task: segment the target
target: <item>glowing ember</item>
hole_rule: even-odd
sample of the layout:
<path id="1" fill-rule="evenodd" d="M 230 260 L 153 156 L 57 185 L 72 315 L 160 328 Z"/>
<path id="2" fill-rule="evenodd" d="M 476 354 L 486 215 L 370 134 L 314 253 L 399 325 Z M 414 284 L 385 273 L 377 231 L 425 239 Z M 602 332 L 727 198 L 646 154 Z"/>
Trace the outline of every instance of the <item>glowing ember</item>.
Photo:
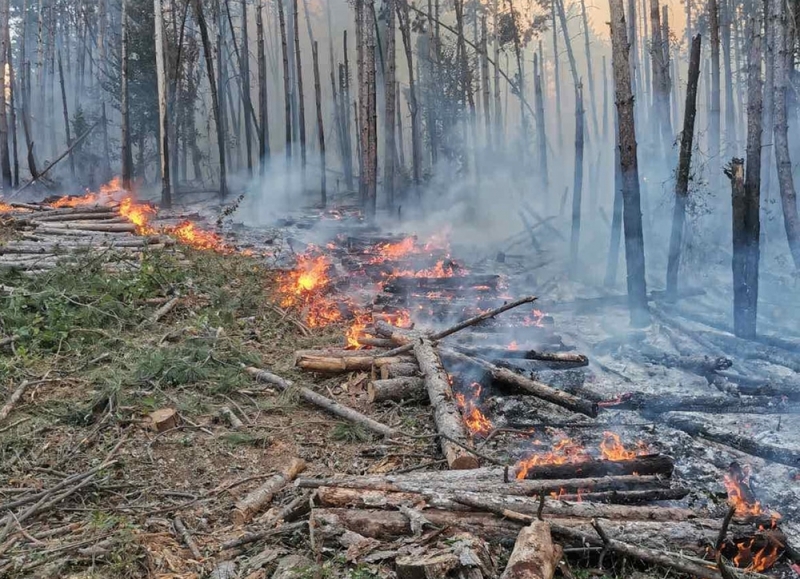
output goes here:
<path id="1" fill-rule="evenodd" d="M 571 464 L 589 461 L 595 458 L 588 450 L 575 440 L 562 435 L 555 443 L 552 450 L 546 453 L 534 454 L 524 459 L 520 460 L 516 466 L 516 478 L 521 480 L 526 478 L 529 470 L 533 467 L 541 465 L 554 465 Z M 628 450 L 622 444 L 619 436 L 611 432 L 604 432 L 604 438 L 599 447 L 600 453 L 603 459 L 611 461 L 618 461 L 629 460 L 649 453 L 646 445 L 641 441 L 637 443 L 636 450 Z"/>
<path id="2" fill-rule="evenodd" d="M 398 243 L 390 243 L 380 244 L 370 251 L 378 254 L 370 259 L 369 263 L 373 264 L 378 263 L 382 263 L 388 260 L 396 260 L 415 251 L 415 238 L 409 237 Z"/>
<path id="3" fill-rule="evenodd" d="M 194 224 L 189 221 L 184 221 L 172 228 L 167 228 L 165 231 L 176 238 L 178 241 L 196 249 L 205 250 L 212 250 L 225 252 L 230 250 L 224 243 L 219 235 L 213 232 L 200 230 Z"/>
<path id="4" fill-rule="evenodd" d="M 137 226 L 137 233 L 144 235 L 153 232 L 153 229 L 149 227 L 148 223 L 151 216 L 156 214 L 156 209 L 149 205 L 135 203 L 129 196 L 120 203 L 119 211 L 121 215 Z"/>
<path id="5" fill-rule="evenodd" d="M 546 314 L 538 309 L 534 309 L 531 314 L 528 315 L 523 319 L 522 324 L 523 326 L 534 327 L 544 327 L 543 320 Z"/>
<path id="6" fill-rule="evenodd" d="M 477 404 L 479 402 L 482 389 L 481 385 L 473 382 L 470 386 L 472 393 L 468 399 L 463 393 L 455 393 L 455 398 L 458 406 L 462 413 L 466 425 L 473 434 L 487 435 L 494 429 L 492 422 L 482 413 Z"/>
<path id="7" fill-rule="evenodd" d="M 729 472 L 724 475 L 724 484 L 727 491 L 729 504 L 735 507 L 737 516 L 755 516 L 764 514 L 761 504 L 755 497 L 750 487 L 750 469 L 747 465 L 743 468 L 737 463 L 730 464 Z"/>
<path id="8" fill-rule="evenodd" d="M 444 260 L 439 260 L 433 267 L 417 271 L 410 270 L 398 271 L 393 272 L 392 277 L 434 278 L 443 278 L 454 277 L 456 274 L 456 269 L 451 261 L 446 264 Z"/>
<path id="9" fill-rule="evenodd" d="M 512 351 L 516 351 L 520 348 L 519 347 L 516 341 L 512 341 L 508 346 L 508 350 Z"/>
<path id="10" fill-rule="evenodd" d="M 408 329 L 413 328 L 414 324 L 411 318 L 410 312 L 407 310 L 400 310 L 393 313 L 385 313 L 383 316 L 387 323 L 399 328 Z"/>
<path id="11" fill-rule="evenodd" d="M 5 203 L 0 199 L 0 212 L 10 212 L 14 211 L 14 207 Z"/>

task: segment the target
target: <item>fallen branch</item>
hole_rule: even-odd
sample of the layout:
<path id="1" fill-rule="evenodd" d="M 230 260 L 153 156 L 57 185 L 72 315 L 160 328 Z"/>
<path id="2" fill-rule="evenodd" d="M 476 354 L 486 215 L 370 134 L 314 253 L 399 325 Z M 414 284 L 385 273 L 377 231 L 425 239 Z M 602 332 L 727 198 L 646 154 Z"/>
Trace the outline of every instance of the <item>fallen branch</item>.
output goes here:
<path id="1" fill-rule="evenodd" d="M 263 484 L 236 503 L 233 513 L 232 518 L 235 525 L 240 526 L 251 520 L 253 516 L 272 500 L 275 494 L 282 489 L 306 468 L 306 463 L 302 459 L 294 458 L 282 472 L 272 477 Z"/>
<path id="2" fill-rule="evenodd" d="M 425 398 L 427 394 L 424 379 L 415 377 L 401 377 L 391 379 L 370 381 L 368 385 L 368 400 L 372 403 L 377 403 L 389 401 L 420 400 Z"/>
<path id="3" fill-rule="evenodd" d="M 351 422 L 359 424 L 371 431 L 388 438 L 399 435 L 399 432 L 331 399 L 321 395 L 305 387 L 295 385 L 290 381 L 264 370 L 252 367 L 245 367 L 244 371 L 258 381 L 276 386 L 283 391 L 296 389 L 301 398 L 333 414 Z"/>
<path id="4" fill-rule="evenodd" d="M 198 547 L 191 534 L 181 519 L 176 516 L 173 520 L 173 525 L 176 532 L 186 545 L 196 561 L 202 561 L 203 557 Z"/>
<path id="5" fill-rule="evenodd" d="M 27 388 L 32 384 L 28 381 L 23 381 L 14 391 L 8 400 L 2 408 L 0 408 L 0 422 L 5 420 L 11 412 L 16 404 L 22 397 Z M 11 343 L 12 339 L 8 342 Z"/>
<path id="6" fill-rule="evenodd" d="M 180 300 L 181 295 L 177 295 L 172 298 L 166 303 L 162 306 L 150 317 L 149 322 L 154 324 L 158 322 L 175 308 Z"/>

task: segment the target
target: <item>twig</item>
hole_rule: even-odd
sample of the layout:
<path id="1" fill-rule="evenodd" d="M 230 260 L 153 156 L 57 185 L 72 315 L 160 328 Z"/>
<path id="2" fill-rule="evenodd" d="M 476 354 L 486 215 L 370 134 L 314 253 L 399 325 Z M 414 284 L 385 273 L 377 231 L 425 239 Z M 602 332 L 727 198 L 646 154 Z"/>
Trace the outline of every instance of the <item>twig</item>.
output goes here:
<path id="1" fill-rule="evenodd" d="M 22 397 L 25 391 L 32 383 L 26 380 L 19 385 L 12 394 L 4 406 L 0 410 L 0 421 L 4 421 L 13 409 L 15 405 Z"/>
<path id="2" fill-rule="evenodd" d="M 173 520 L 173 525 L 176 532 L 186 545 L 196 561 L 202 561 L 203 557 L 198 547 L 191 534 L 179 516 L 175 516 Z"/>
<path id="3" fill-rule="evenodd" d="M 24 417 L 9 425 L 0 429 L 0 433 L 3 433 L 14 428 L 19 425 L 28 421 L 31 420 L 31 417 Z"/>
<path id="4" fill-rule="evenodd" d="M 181 296 L 180 295 L 176 295 L 154 313 L 149 320 L 150 323 L 156 323 L 158 322 L 175 308 L 179 301 Z"/>

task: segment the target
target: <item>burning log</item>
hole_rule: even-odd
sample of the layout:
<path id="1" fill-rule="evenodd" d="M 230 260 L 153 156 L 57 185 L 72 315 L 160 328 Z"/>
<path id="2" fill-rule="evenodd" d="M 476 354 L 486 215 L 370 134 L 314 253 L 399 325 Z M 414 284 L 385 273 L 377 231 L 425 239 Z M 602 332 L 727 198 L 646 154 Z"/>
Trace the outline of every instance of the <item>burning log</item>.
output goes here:
<path id="1" fill-rule="evenodd" d="M 275 494 L 297 477 L 306 467 L 306 463 L 301 459 L 295 458 L 279 473 L 269 479 L 262 485 L 237 502 L 232 517 L 235 526 L 241 526 L 246 523 L 267 504 L 271 502 Z"/>
<path id="2" fill-rule="evenodd" d="M 420 372 L 419 366 L 415 363 L 396 363 L 392 364 L 384 364 L 380 366 L 380 372 L 381 380 L 386 380 L 394 378 L 410 377 L 419 376 Z"/>
<path id="3" fill-rule="evenodd" d="M 454 346 L 453 349 L 460 353 L 472 357 L 480 357 L 494 359 L 515 359 L 532 360 L 564 363 L 580 367 L 587 366 L 589 362 L 588 357 L 584 355 L 570 352 L 552 352 L 538 351 L 534 349 L 525 349 L 491 346 L 473 348 L 461 346 Z"/>
<path id="4" fill-rule="evenodd" d="M 427 390 L 423 379 L 416 377 L 403 377 L 394 379 L 378 380 L 374 380 L 368 383 L 368 399 L 370 403 L 376 403 L 388 401 L 419 400 L 426 398 L 427 394 Z"/>
<path id="5" fill-rule="evenodd" d="M 728 430 L 712 423 L 710 424 L 702 420 L 703 416 L 693 417 L 677 412 L 665 414 L 664 420 L 667 425 L 685 432 L 691 436 L 705 438 L 731 447 L 751 455 L 792 467 L 800 467 L 800 450 L 759 441 L 751 437 Z"/>
<path id="6" fill-rule="evenodd" d="M 633 475 L 659 475 L 671 477 L 674 467 L 674 462 L 671 457 L 659 454 L 640 456 L 625 460 L 604 460 L 590 459 L 572 463 L 562 464 L 544 464 L 529 466 L 524 466 L 516 476 L 532 480 L 549 479 L 588 478 L 608 476 Z"/>
<path id="7" fill-rule="evenodd" d="M 383 291 L 390 294 L 420 291 L 463 290 L 468 289 L 476 292 L 495 291 L 501 276 L 495 275 L 467 275 L 465 276 L 435 277 L 395 277 L 383 285 Z"/>
<path id="8" fill-rule="evenodd" d="M 628 409 L 638 410 L 646 416 L 652 416 L 673 411 L 716 413 L 791 414 L 800 413 L 800 407 L 786 405 L 782 399 L 766 400 L 762 398 L 747 399 L 719 396 L 687 396 L 663 394 L 655 395 L 649 393 L 636 392 L 623 395 L 613 401 L 601 402 L 600 406 L 605 408 Z"/>
<path id="9" fill-rule="evenodd" d="M 596 418 L 598 411 L 598 404 L 551 387 L 547 385 L 520 375 L 508 369 L 499 367 L 484 361 L 469 357 L 454 351 L 443 351 L 447 357 L 456 361 L 479 366 L 491 377 L 493 381 L 508 385 L 533 395 L 541 399 L 572 411 Z"/>
<path id="10" fill-rule="evenodd" d="M 397 435 L 397 431 L 331 399 L 321 395 L 305 387 L 295 386 L 292 382 L 269 372 L 253 367 L 247 367 L 243 370 L 258 381 L 273 385 L 284 391 L 296 388 L 301 398 L 339 417 L 362 426 L 369 430 L 387 438 Z"/>
<path id="11" fill-rule="evenodd" d="M 440 440 L 441 448 L 450 468 L 456 470 L 471 469 L 479 467 L 478 460 L 464 448 L 471 447 L 468 434 L 451 389 L 447 374 L 443 367 L 438 354 L 429 340 L 424 339 L 413 346 L 414 353 L 421 369 L 431 405 L 434 411 L 434 419 L 438 433 L 447 436 Z M 457 444 L 446 438 L 453 439 L 464 446 Z"/>
<path id="12" fill-rule="evenodd" d="M 549 526 L 544 521 L 534 521 L 527 527 L 520 530 L 513 550 L 503 573 L 499 579 L 552 579 L 563 552 L 562 547 L 553 544 Z"/>
<path id="13" fill-rule="evenodd" d="M 421 473 L 414 475 L 379 475 L 342 477 L 322 479 L 299 478 L 295 485 L 301 488 L 331 487 L 389 492 L 402 492 L 423 494 L 470 492 L 482 492 L 500 495 L 521 496 L 536 496 L 553 493 L 572 492 L 589 489 L 594 492 L 628 491 L 632 489 L 644 489 L 665 490 L 669 483 L 663 476 L 630 475 L 584 478 L 540 480 L 523 480 L 515 479 L 504 483 L 504 469 L 490 468 L 482 468 L 469 471 L 442 471 Z"/>
<path id="14" fill-rule="evenodd" d="M 596 503 L 583 500 L 579 502 L 568 501 L 561 498 L 547 498 L 541 506 L 539 497 L 523 497 L 512 495 L 490 494 L 482 492 L 433 492 L 423 493 L 393 492 L 332 487 L 320 487 L 317 491 L 317 499 L 323 507 L 396 510 L 405 505 L 422 505 L 426 508 L 457 511 L 467 510 L 460 499 L 480 500 L 497 508 L 513 510 L 524 514 L 537 515 L 540 508 L 542 513 L 559 517 L 590 519 L 599 517 L 615 520 L 634 520 L 667 522 L 672 521 L 684 521 L 699 518 L 693 510 L 683 508 L 617 505 Z"/>

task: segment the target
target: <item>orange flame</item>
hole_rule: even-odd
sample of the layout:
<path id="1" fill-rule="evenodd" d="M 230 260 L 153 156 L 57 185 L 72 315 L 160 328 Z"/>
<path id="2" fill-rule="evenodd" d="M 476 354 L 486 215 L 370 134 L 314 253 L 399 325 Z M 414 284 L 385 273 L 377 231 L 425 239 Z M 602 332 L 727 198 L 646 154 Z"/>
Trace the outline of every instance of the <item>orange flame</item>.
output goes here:
<path id="1" fill-rule="evenodd" d="M 306 322 L 311 327 L 323 327 L 342 320 L 342 315 L 337 303 L 323 295 L 330 282 L 327 272 L 330 263 L 324 256 L 315 256 L 305 255 L 299 257 L 297 267 L 293 270 L 280 276 L 278 290 L 282 297 L 281 306 L 285 308 L 297 307 L 301 309 Z"/>
<path id="2" fill-rule="evenodd" d="M 516 478 L 521 480 L 526 478 L 529 470 L 535 466 L 544 465 L 550 465 L 573 464 L 588 461 L 594 458 L 580 443 L 563 435 L 555 443 L 552 450 L 546 453 L 534 454 L 518 462 L 516 466 Z M 628 460 L 649 453 L 644 442 L 637 442 L 637 450 L 628 450 L 621 444 L 619 435 L 609 432 L 604 432 L 604 438 L 599 447 L 603 460 L 616 461 Z"/>
<path id="3" fill-rule="evenodd" d="M 485 435 L 491 432 L 494 427 L 492 423 L 482 412 L 477 405 L 483 387 L 477 383 L 473 383 L 469 386 L 473 389 L 473 394 L 468 399 L 463 393 L 455 393 L 455 398 L 458 406 L 462 413 L 466 425 L 473 434 Z"/>
<path id="4" fill-rule="evenodd" d="M 200 230 L 191 221 L 183 221 L 174 227 L 164 230 L 175 237 L 178 241 L 196 249 L 203 250 L 212 250 L 226 252 L 230 250 L 219 235 L 213 232 Z"/>
<path id="5" fill-rule="evenodd" d="M 754 537 L 736 544 L 737 549 L 737 553 L 732 560 L 735 566 L 749 572 L 759 572 L 767 570 L 775 564 L 782 554 L 783 544 L 773 537 L 766 546 L 753 553 L 753 547 L 757 538 Z"/>
<path id="6" fill-rule="evenodd" d="M 101 186 L 98 193 L 88 192 L 83 196 L 65 196 L 49 204 L 52 208 L 64 208 L 103 204 L 110 204 L 112 201 L 112 194 L 123 190 L 121 178 L 116 176 L 108 183 Z"/>
<path id="7" fill-rule="evenodd" d="M 396 260 L 415 251 L 415 237 L 408 237 L 400 242 L 392 243 L 379 244 L 372 251 L 379 253 L 368 261 L 372 264 L 382 263 L 388 260 Z"/>
<path id="8" fill-rule="evenodd" d="M 155 208 L 149 205 L 135 203 L 132 198 L 127 197 L 121 201 L 119 209 L 120 215 L 124 217 L 137 226 L 137 233 L 141 235 L 149 234 L 154 231 L 148 224 L 151 216 L 156 214 Z"/>
<path id="9" fill-rule="evenodd" d="M 348 347 L 357 349 L 362 347 L 358 340 L 359 336 L 363 334 L 365 329 L 372 318 L 371 313 L 360 313 L 356 315 L 355 319 L 348 330 L 346 334 L 347 345 Z"/>
<path id="10" fill-rule="evenodd" d="M 516 351 L 519 350 L 519 347 L 516 341 L 512 341 L 508 346 L 508 350 L 512 351 Z"/>
<path id="11" fill-rule="evenodd" d="M 523 319 L 522 324 L 523 326 L 534 327 L 544 327 L 543 320 L 546 314 L 538 309 L 533 309 L 532 313 L 528 315 Z"/>
<path id="12" fill-rule="evenodd" d="M 0 212 L 10 212 L 14 211 L 15 208 L 5 203 L 0 199 Z"/>

